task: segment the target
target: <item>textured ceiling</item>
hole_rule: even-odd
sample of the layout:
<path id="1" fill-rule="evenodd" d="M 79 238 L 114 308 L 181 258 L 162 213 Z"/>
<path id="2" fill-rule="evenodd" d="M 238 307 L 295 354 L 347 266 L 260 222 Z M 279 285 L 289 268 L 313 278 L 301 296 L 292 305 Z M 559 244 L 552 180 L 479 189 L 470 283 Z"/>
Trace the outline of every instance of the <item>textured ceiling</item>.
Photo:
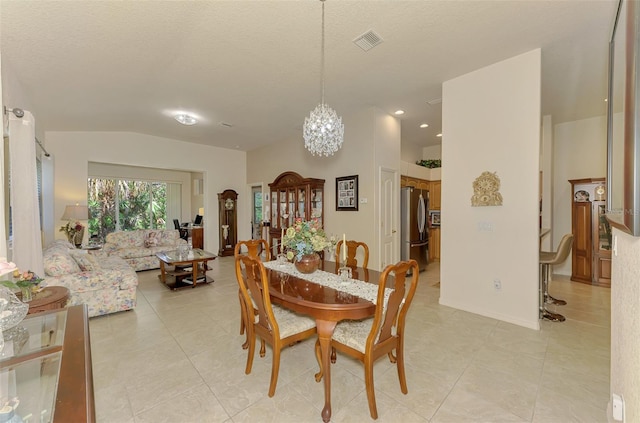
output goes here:
<path id="1" fill-rule="evenodd" d="M 10 68 L 31 100 L 40 130 L 75 131 L 130 131 L 247 151 L 282 139 L 301 138 L 302 121 L 320 100 L 320 34 L 321 2 L 314 0 L 282 1 L 73 1 L 0 1 L 2 65 Z M 542 48 L 542 114 L 551 114 L 555 123 L 605 114 L 608 40 L 617 0 L 585 1 L 363 1 L 327 0 L 326 5 L 326 102 L 342 116 L 356 108 L 374 105 L 390 113 L 401 108 L 407 112 L 402 118 L 402 143 L 426 146 L 441 142 L 435 135 L 441 131 L 441 105 L 430 106 L 426 101 L 440 98 L 444 81 L 536 48 Z M 367 52 L 360 50 L 351 40 L 372 28 L 385 42 Z M 199 125 L 183 127 L 168 116 L 180 109 L 200 116 Z M 430 124 L 428 129 L 417 128 L 422 121 Z M 349 127 L 345 127 L 345 138 L 348 143 Z"/>

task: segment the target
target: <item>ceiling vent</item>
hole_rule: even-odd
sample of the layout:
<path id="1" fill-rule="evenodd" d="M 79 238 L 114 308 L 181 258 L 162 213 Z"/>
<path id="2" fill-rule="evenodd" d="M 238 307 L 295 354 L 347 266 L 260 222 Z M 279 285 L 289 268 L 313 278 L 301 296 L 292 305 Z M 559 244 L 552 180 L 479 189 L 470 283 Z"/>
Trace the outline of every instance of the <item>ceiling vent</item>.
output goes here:
<path id="1" fill-rule="evenodd" d="M 234 125 L 226 122 L 220 122 L 220 125 L 228 128 L 232 128 L 233 126 Z"/>
<path id="2" fill-rule="evenodd" d="M 353 42 L 364 51 L 367 51 L 380 44 L 383 42 L 383 39 L 377 34 L 372 30 L 370 30 L 365 33 L 354 39 Z"/>

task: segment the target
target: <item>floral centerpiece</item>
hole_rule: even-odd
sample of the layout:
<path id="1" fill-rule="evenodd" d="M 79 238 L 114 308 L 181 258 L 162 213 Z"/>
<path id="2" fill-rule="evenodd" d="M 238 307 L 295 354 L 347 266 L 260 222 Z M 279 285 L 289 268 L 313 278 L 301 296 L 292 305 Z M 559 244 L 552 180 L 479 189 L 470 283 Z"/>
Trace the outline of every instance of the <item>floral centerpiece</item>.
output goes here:
<path id="1" fill-rule="evenodd" d="M 78 220 L 73 224 L 70 220 L 66 225 L 62 226 L 59 231 L 65 233 L 70 243 L 74 244 L 74 245 L 78 246 L 82 244 L 82 240 L 84 233 L 84 227 Z"/>
<path id="2" fill-rule="evenodd" d="M 33 290 L 38 288 L 38 284 L 44 279 L 38 277 L 35 273 L 29 270 L 22 272 L 17 268 L 12 272 L 13 280 L 8 280 L 0 281 L 0 284 L 9 288 L 16 289 L 20 289 L 22 294 L 22 301 L 26 302 L 32 299 Z"/>
<path id="3" fill-rule="evenodd" d="M 319 265 L 319 258 L 316 253 L 332 247 L 336 245 L 337 239 L 333 236 L 328 239 L 322 227 L 319 220 L 315 218 L 309 221 L 305 221 L 298 217 L 292 226 L 285 231 L 282 242 L 287 251 L 287 260 L 295 260 L 296 264 L 302 261 L 306 256 L 314 255 Z"/>

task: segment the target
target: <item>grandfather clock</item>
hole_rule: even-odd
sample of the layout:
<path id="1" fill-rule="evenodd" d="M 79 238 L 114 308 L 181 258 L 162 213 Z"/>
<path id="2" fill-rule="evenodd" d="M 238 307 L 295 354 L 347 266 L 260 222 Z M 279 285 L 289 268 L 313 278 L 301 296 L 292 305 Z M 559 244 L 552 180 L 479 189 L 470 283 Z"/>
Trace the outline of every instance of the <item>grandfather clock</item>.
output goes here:
<path id="1" fill-rule="evenodd" d="M 230 189 L 218 194 L 219 208 L 219 220 L 220 224 L 219 235 L 219 243 L 220 247 L 218 255 L 221 256 L 230 256 L 234 254 L 234 248 L 237 241 L 237 200 L 238 194 L 233 190 Z"/>

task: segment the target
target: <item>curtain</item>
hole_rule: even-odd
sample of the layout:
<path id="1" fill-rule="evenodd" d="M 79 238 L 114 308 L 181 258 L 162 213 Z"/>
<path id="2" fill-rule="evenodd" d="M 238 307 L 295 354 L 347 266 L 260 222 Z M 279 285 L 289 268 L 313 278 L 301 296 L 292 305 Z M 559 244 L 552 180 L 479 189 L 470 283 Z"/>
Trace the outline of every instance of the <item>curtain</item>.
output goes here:
<path id="1" fill-rule="evenodd" d="M 7 257 L 7 238 L 5 221 L 5 199 L 4 188 L 6 187 L 4 178 L 5 174 L 5 153 L 4 142 L 0 149 L 0 187 L 2 187 L 2 193 L 0 196 L 0 257 Z"/>
<path id="2" fill-rule="evenodd" d="M 9 146 L 11 181 L 11 194 L 10 198 L 13 234 L 12 232 L 12 260 L 23 271 L 30 270 L 42 277 L 44 276 L 43 265 L 39 202 L 37 192 L 35 128 L 34 117 L 26 110 L 23 117 L 19 118 L 12 114 L 9 115 Z"/>
<path id="3" fill-rule="evenodd" d="M 173 229 L 173 219 L 177 219 L 182 223 L 181 198 L 181 184 L 175 183 L 167 183 L 166 194 L 166 218 L 167 220 L 166 225 L 167 229 Z"/>

